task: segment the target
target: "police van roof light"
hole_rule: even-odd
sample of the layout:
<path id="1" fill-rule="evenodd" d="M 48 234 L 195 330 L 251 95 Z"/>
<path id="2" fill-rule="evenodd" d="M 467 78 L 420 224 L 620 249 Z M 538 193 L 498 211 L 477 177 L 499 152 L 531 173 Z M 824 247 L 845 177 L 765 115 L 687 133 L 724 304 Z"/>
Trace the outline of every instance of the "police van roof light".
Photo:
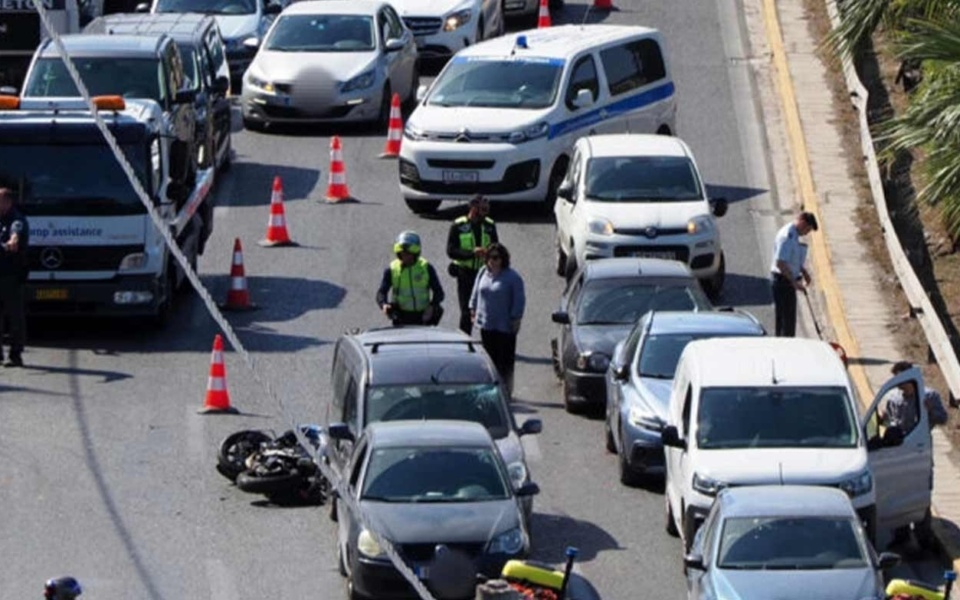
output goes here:
<path id="1" fill-rule="evenodd" d="M 96 96 L 92 98 L 93 103 L 98 110 L 107 110 L 120 111 L 125 110 L 125 102 L 122 96 L 111 95 L 109 96 Z"/>
<path id="2" fill-rule="evenodd" d="M 0 110 L 15 110 L 19 109 L 20 103 L 20 98 L 16 96 L 6 95 L 0 95 Z"/>
<path id="3" fill-rule="evenodd" d="M 527 41 L 527 37 L 524 35 L 519 35 L 516 40 L 516 47 L 523 49 L 528 49 L 529 47 Z"/>

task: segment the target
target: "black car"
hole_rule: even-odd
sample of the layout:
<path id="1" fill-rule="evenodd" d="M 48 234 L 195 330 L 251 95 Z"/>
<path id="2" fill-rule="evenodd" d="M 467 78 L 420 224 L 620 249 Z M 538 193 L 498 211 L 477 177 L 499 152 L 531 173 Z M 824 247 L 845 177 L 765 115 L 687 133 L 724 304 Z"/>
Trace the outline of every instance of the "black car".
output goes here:
<path id="1" fill-rule="evenodd" d="M 667 311 L 708 310 L 714 308 L 687 266 L 677 261 L 647 258 L 609 258 L 589 261 L 577 271 L 568 283 L 560 302 L 559 310 L 552 315 L 552 320 L 561 325 L 558 337 L 551 341 L 554 369 L 562 383 L 565 408 L 570 412 L 580 412 L 588 408 L 602 408 L 606 402 L 605 375 L 614 347 L 627 336 L 636 321 L 650 310 Z"/>
<path id="2" fill-rule="evenodd" d="M 212 16 L 200 14 L 172 14 L 120 14 L 97 18 L 84 29 L 84 33 L 93 34 L 138 35 L 152 35 L 167 34 L 176 41 L 182 59 L 187 88 L 196 91 L 195 107 L 197 120 L 196 133 L 196 146 L 198 150 L 198 162 L 201 168 L 214 166 L 220 169 L 228 168 L 230 161 L 231 142 L 230 75 L 220 31 L 216 21 Z"/>

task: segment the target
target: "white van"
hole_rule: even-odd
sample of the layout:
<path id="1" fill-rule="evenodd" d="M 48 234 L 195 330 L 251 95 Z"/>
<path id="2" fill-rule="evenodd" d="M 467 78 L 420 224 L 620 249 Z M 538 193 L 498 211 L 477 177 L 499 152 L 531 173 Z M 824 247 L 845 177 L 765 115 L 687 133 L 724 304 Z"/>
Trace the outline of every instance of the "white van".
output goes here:
<path id="1" fill-rule="evenodd" d="M 932 477 L 932 443 L 928 415 L 919 400 L 924 385 L 919 369 L 908 370 L 885 383 L 869 408 L 861 415 L 859 402 L 838 353 L 826 342 L 808 339 L 755 337 L 713 339 L 690 342 L 681 356 L 671 392 L 668 423 L 662 432 L 666 464 L 666 526 L 669 533 L 681 535 L 687 550 L 719 490 L 729 486 L 780 484 L 835 486 L 847 492 L 872 541 L 882 532 L 914 524 L 921 541 L 929 532 Z M 894 395 L 913 417 L 899 427 L 887 427 L 880 419 Z M 901 390 L 911 386 L 914 391 L 912 401 Z"/>
<path id="2" fill-rule="evenodd" d="M 546 208 L 552 208 L 576 138 L 590 134 L 625 132 L 675 134 L 675 88 L 659 31 L 645 27 L 604 25 L 568 25 L 528 31 L 491 40 L 461 50 L 451 59 L 429 88 L 417 94 L 421 102 L 406 123 L 399 161 L 400 188 L 408 207 L 417 214 L 435 211 L 443 200 L 463 200 L 479 192 L 492 200 L 546 202 Z"/>

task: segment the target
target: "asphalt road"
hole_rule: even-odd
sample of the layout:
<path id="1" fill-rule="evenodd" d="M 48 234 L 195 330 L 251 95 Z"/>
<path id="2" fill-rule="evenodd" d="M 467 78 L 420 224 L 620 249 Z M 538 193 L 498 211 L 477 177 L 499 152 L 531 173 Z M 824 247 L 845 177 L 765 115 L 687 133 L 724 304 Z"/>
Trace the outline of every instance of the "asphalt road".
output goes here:
<path id="1" fill-rule="evenodd" d="M 201 277 L 217 299 L 225 297 L 233 238 L 242 239 L 250 291 L 260 310 L 228 317 L 264 375 L 278 392 L 280 403 L 266 396 L 234 352 L 227 355 L 228 389 L 242 416 L 199 416 L 216 325 L 193 294 L 181 298 L 175 322 L 163 332 L 99 321 L 36 323 L 25 369 L 0 372 L 0 598 L 36 598 L 46 577 L 66 573 L 79 577 L 90 599 L 139 598 L 148 600 L 343 597 L 344 584 L 336 569 L 335 530 L 322 508 L 272 508 L 230 486 L 214 469 L 216 446 L 225 435 L 241 428 L 287 428 L 292 422 L 321 422 L 326 411 L 332 343 L 347 329 L 385 324 L 372 299 L 383 267 L 389 260 L 393 238 L 401 229 L 415 229 L 424 237 L 424 255 L 442 268 L 447 223 L 464 209 L 445 204 L 435 219 L 409 214 L 397 191 L 395 162 L 377 159 L 385 141 L 382 133 L 297 127 L 263 134 L 236 131 L 234 169 L 219 182 L 216 231 L 200 264 Z M 549 340 L 556 332 L 549 318 L 561 291 L 561 280 L 553 274 L 552 218 L 528 209 L 494 209 L 501 235 L 528 287 L 528 310 L 519 344 L 516 410 L 520 419 L 533 415 L 544 420 L 544 432 L 527 447 L 534 477 L 543 489 L 535 504 L 535 558 L 560 563 L 567 544 L 580 548 L 578 571 L 605 600 L 635 597 L 642 590 L 666 599 L 683 597 L 680 544 L 663 531 L 663 489 L 627 489 L 618 483 L 615 458 L 604 451 L 602 421 L 565 414 L 550 365 Z M 784 202 L 775 191 L 776 153 L 760 127 L 762 106 L 747 53 L 745 7 L 711 2 L 655 3 L 621 0 L 605 22 L 650 24 L 665 32 L 679 91 L 679 133 L 691 146 L 714 196 L 728 197 L 732 206 L 721 224 L 729 274 L 724 302 L 752 311 L 767 325 L 773 323 L 765 277 L 770 241 Z M 282 176 L 290 232 L 299 248 L 265 249 L 255 245 L 266 231 L 272 177 Z M 359 203 L 330 205 L 323 202 L 328 172 L 330 134 L 342 134 L 348 183 Z M 934 579 L 940 572 L 931 557 L 919 555 L 901 572 Z M 586 5 L 577 3 L 554 17 L 555 22 L 581 22 Z M 443 275 L 450 297 L 445 325 L 456 326 L 455 285 Z"/>

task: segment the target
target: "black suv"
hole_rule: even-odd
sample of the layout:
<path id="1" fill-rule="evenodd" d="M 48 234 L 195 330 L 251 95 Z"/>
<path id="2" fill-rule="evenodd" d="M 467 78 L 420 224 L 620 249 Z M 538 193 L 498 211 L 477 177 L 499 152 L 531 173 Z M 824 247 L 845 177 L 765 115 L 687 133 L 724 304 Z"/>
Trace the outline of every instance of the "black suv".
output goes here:
<path id="1" fill-rule="evenodd" d="M 196 91 L 189 89 L 180 52 L 173 38 L 167 35 L 151 36 L 91 35 L 61 35 L 62 41 L 90 95 L 119 95 L 126 98 L 155 100 L 163 111 L 163 131 L 171 138 L 169 171 L 172 181 L 168 188 L 168 197 L 179 205 L 185 202 L 193 188 L 198 170 L 196 139 L 196 111 L 194 105 Z M 47 39 L 36 51 L 28 71 L 21 98 L 65 98 L 78 97 L 79 93 L 68 73 L 55 45 Z"/>
<path id="2" fill-rule="evenodd" d="M 97 18 L 83 29 L 86 34 L 138 35 L 154 35 L 166 34 L 173 38 L 180 51 L 186 78 L 186 87 L 196 92 L 195 107 L 197 118 L 197 146 L 200 152 L 198 160 L 201 169 L 213 166 L 219 169 L 229 168 L 231 147 L 231 117 L 229 96 L 230 90 L 230 75 L 220 30 L 214 17 L 201 14 L 172 14 L 120 14 Z"/>

